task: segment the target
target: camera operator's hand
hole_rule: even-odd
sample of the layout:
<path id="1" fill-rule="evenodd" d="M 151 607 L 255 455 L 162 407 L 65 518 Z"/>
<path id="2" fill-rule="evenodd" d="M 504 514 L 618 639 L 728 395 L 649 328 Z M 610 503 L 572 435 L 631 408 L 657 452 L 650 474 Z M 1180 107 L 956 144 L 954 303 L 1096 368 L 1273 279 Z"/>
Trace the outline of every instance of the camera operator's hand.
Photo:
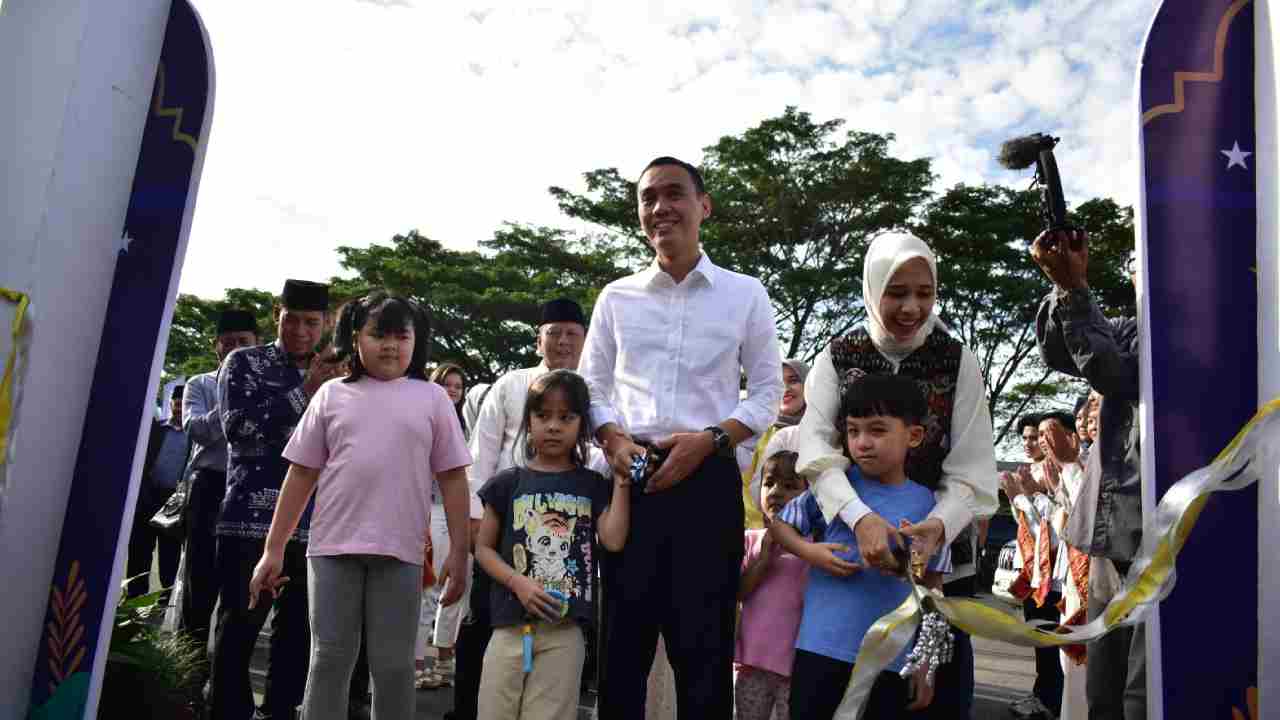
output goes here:
<path id="1" fill-rule="evenodd" d="M 1042 232 L 1031 245 L 1031 257 L 1057 287 L 1064 290 L 1087 289 L 1088 243 L 1087 233 L 1082 230 L 1056 230 Z"/>

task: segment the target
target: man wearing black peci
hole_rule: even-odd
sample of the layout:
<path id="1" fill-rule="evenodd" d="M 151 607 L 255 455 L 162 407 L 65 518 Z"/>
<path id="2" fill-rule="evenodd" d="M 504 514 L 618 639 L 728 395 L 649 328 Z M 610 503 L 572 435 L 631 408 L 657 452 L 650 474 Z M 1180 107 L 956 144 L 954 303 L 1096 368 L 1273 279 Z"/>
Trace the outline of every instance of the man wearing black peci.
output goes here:
<path id="1" fill-rule="evenodd" d="M 308 666 L 309 634 L 305 552 L 310 512 L 305 514 L 285 553 L 285 573 L 291 580 L 275 600 L 248 609 L 250 577 L 261 553 L 288 464 L 281 454 L 308 402 L 324 382 L 339 375 L 342 367 L 315 354 L 328 318 L 328 286 L 317 283 L 287 280 L 277 313 L 278 340 L 271 344 L 235 350 L 227 356 L 218 378 L 218 407 L 229 454 L 226 493 L 216 527 L 217 540 L 216 563 L 220 594 L 211 682 L 210 717 L 216 720 L 244 720 L 255 713 L 248 669 L 258 635 L 270 608 L 276 608 L 263 706 L 256 709 L 258 718 L 290 719 L 303 694 Z"/>

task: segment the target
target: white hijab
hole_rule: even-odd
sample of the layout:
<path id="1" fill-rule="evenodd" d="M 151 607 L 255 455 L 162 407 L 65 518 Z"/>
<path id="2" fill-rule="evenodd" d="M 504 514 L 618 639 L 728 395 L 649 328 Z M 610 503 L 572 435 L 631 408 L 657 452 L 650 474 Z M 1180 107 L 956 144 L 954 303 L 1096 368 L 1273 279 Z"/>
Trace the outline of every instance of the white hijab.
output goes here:
<path id="1" fill-rule="evenodd" d="M 866 327 L 876 347 L 884 353 L 897 356 L 905 356 L 921 346 L 935 327 L 946 328 L 938 317 L 936 308 L 911 338 L 904 342 L 896 339 L 885 327 L 880 311 L 880 305 L 886 287 L 896 271 L 906 263 L 917 258 L 925 259 L 933 278 L 936 293 L 938 281 L 936 258 L 927 244 L 915 236 L 908 233 L 885 233 L 876 237 L 869 246 L 864 261 L 863 284 L 863 297 L 867 314 Z"/>

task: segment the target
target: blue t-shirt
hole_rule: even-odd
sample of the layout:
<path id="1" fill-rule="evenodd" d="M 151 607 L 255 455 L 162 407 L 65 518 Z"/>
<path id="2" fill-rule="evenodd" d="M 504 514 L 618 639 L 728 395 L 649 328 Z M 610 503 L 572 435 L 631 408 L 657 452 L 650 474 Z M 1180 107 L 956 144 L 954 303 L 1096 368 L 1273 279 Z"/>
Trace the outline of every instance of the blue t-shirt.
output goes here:
<path id="1" fill-rule="evenodd" d="M 839 577 L 811 566 L 804 601 L 804 610 L 796 643 L 796 648 L 853 664 L 866 632 L 876 621 L 899 606 L 909 595 L 909 586 L 905 579 L 887 575 L 866 567 L 849 577 Z M 916 523 L 925 520 L 935 504 L 933 492 L 910 480 L 900 485 L 886 485 L 863 476 L 855 466 L 848 473 L 850 483 L 864 504 L 896 528 L 903 519 Z M 816 499 L 809 490 L 785 506 L 780 519 L 805 536 L 816 536 L 820 542 L 844 544 L 850 548 L 849 553 L 836 553 L 843 559 L 861 564 L 856 536 L 844 521 L 837 517 L 830 525 L 825 523 Z M 946 572 L 950 565 L 949 552 L 945 549 L 929 561 L 930 570 Z M 908 649 L 904 650 L 885 670 L 897 672 L 904 666 Z"/>

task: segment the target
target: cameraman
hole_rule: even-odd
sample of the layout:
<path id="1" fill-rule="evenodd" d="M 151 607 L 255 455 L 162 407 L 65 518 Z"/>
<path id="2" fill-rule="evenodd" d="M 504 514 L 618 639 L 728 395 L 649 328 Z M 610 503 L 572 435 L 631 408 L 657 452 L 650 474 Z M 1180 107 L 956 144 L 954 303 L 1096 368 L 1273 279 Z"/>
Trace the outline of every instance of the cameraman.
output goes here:
<path id="1" fill-rule="evenodd" d="M 1138 409 L 1139 397 L 1139 330 L 1136 318 L 1106 319 L 1091 296 L 1087 280 L 1089 239 L 1083 230 L 1059 230 L 1043 232 L 1031 246 L 1031 257 L 1055 286 L 1041 303 L 1036 318 L 1037 342 L 1045 364 L 1071 376 L 1083 378 L 1103 397 L 1100 412 L 1100 432 L 1086 464 L 1084 482 L 1064 529 L 1067 542 L 1101 560 L 1091 563 L 1088 620 L 1097 617 L 1117 590 L 1141 541 L 1142 521 Z M 1087 694 L 1090 718 L 1146 719 L 1146 665 L 1144 625 L 1131 628 L 1121 628 L 1088 645 Z"/>

